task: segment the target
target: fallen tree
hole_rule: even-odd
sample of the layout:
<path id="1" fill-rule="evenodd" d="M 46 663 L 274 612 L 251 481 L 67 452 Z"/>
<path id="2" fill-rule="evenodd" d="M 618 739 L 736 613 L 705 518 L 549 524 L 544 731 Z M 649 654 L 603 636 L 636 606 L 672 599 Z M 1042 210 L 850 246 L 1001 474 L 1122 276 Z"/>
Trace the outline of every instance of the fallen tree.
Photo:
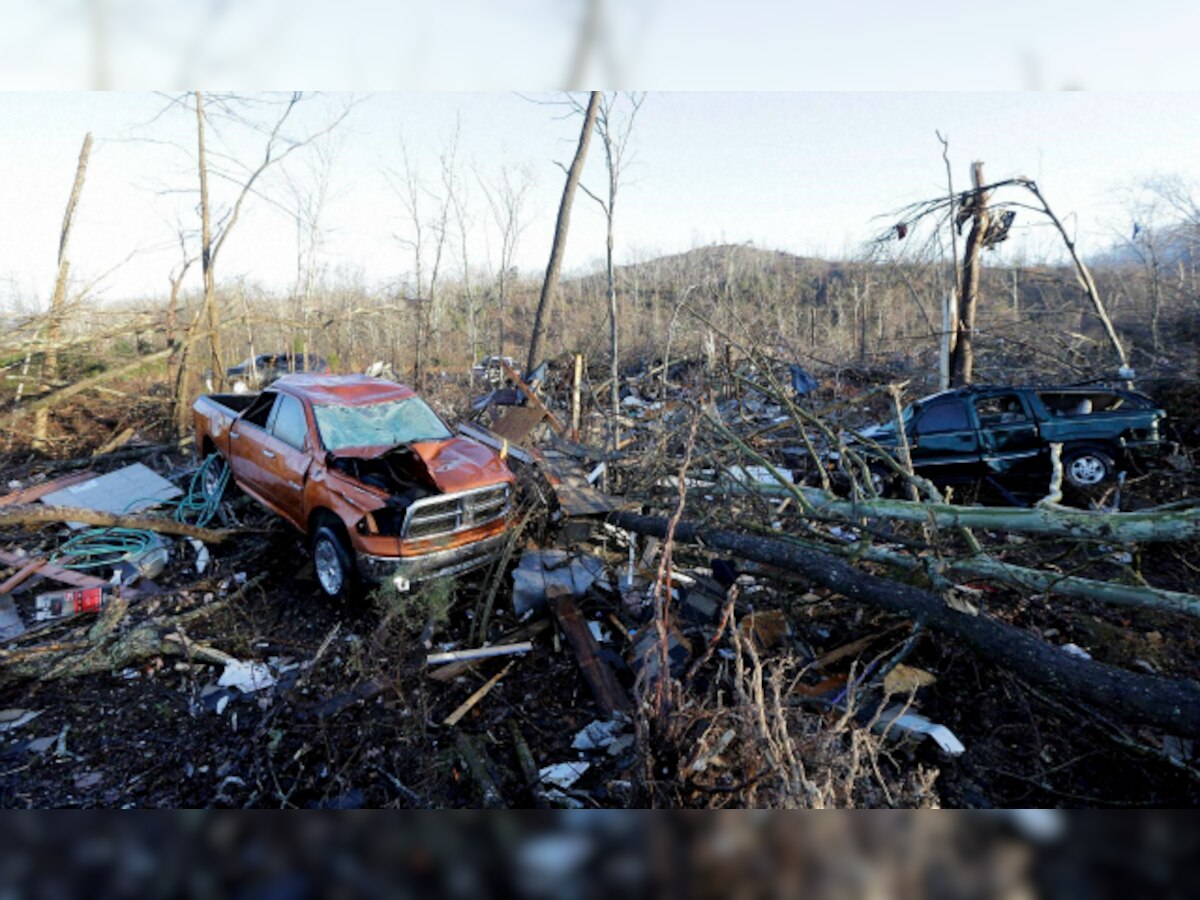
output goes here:
<path id="1" fill-rule="evenodd" d="M 1056 506 L 1028 508 L 960 506 L 954 504 L 878 498 L 852 500 L 837 497 L 817 488 L 787 483 L 783 485 L 754 484 L 753 491 L 766 494 L 794 495 L 813 511 L 852 519 L 886 519 L 947 527 L 962 527 L 1005 532 L 1028 533 L 1083 540 L 1098 540 L 1116 542 L 1163 542 L 1200 539 L 1200 507 L 1113 513 Z"/>
<path id="2" fill-rule="evenodd" d="M 705 527 L 681 520 L 674 531 L 674 539 L 799 573 L 849 599 L 919 621 L 925 626 L 955 638 L 975 650 L 982 658 L 1019 674 L 1027 682 L 1101 709 L 1131 723 L 1154 726 L 1174 735 L 1200 737 L 1200 687 L 1192 682 L 1134 673 L 1109 665 L 1069 655 L 1025 631 L 983 615 L 970 615 L 951 608 L 941 597 L 929 591 L 861 571 L 836 556 L 776 539 Z M 608 521 L 623 529 L 663 539 L 668 535 L 669 519 L 618 511 L 608 515 Z"/>

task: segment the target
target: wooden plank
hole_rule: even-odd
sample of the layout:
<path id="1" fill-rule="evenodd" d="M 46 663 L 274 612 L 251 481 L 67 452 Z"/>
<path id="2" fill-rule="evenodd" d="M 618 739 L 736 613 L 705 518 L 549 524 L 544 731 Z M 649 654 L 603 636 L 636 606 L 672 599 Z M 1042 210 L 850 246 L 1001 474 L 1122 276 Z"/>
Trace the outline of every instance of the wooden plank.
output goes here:
<path id="1" fill-rule="evenodd" d="M 483 659 L 469 659 L 452 662 L 438 668 L 426 671 L 427 677 L 440 682 L 448 682 L 461 675 L 483 662 Z M 543 618 L 520 627 L 501 636 L 496 643 L 505 644 L 520 640 L 527 640 L 546 630 L 550 624 L 548 620 Z"/>
<path id="2" fill-rule="evenodd" d="M 444 725 L 453 727 L 481 700 L 488 694 L 511 669 L 515 661 L 511 661 L 503 669 L 487 681 L 450 714 L 444 721 Z"/>
<path id="3" fill-rule="evenodd" d="M 0 585 L 0 595 L 7 594 L 11 592 L 34 574 L 46 564 L 47 560 L 43 558 L 39 558 L 31 561 L 20 569 L 8 579 Z"/>
<path id="4" fill-rule="evenodd" d="M 86 588 L 103 586 L 109 584 L 105 580 L 78 572 L 61 568 L 47 562 L 38 569 L 37 575 L 65 584 L 76 587 Z M 19 566 L 28 561 L 29 558 L 7 550 L 0 550 L 0 562 L 12 566 Z"/>
<path id="5" fill-rule="evenodd" d="M 597 644 L 580 609 L 569 592 L 558 594 L 557 585 L 551 585 L 548 594 L 549 603 L 575 655 L 581 671 L 603 714 L 608 717 L 617 711 L 630 711 L 633 705 L 629 697 L 621 687 L 612 669 L 599 658 Z"/>
<path id="6" fill-rule="evenodd" d="M 76 472 L 13 492 L 0 497 L 0 506 L 30 503 L 49 493 L 98 477 L 97 473 L 90 470 Z"/>

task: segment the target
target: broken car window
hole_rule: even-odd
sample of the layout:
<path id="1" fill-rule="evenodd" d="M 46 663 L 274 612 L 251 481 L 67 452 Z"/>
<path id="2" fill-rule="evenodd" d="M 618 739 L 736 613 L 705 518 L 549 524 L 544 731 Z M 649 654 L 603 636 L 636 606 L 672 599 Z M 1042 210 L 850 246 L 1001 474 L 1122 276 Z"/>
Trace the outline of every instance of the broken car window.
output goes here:
<path id="1" fill-rule="evenodd" d="M 353 447 L 393 446 L 414 441 L 443 440 L 452 437 L 451 433 L 428 405 L 417 396 L 403 400 L 360 406 L 316 405 L 314 411 L 319 433 L 326 449 L 331 451 Z"/>

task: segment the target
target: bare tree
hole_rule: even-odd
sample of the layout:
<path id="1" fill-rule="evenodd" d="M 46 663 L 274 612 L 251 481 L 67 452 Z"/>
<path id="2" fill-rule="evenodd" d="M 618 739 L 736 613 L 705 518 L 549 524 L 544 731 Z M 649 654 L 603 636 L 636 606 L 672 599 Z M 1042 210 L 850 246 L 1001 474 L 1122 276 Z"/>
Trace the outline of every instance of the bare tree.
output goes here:
<path id="1" fill-rule="evenodd" d="M 955 223 L 960 227 L 968 221 L 973 222 L 964 255 L 958 336 L 959 345 L 966 337 L 967 347 L 955 346 L 956 362 L 952 367 L 952 384 L 969 383 L 973 360 L 971 341 L 974 329 L 975 306 L 978 298 L 979 254 L 980 249 L 993 247 L 1006 240 L 1018 210 L 1026 210 L 1044 216 L 1058 233 L 1073 263 L 1077 282 L 1089 300 L 1118 359 L 1118 377 L 1127 382 L 1132 376 L 1125 350 L 1105 307 L 1090 271 L 1080 256 L 1074 241 L 1034 180 L 1019 176 L 988 184 L 983 183 L 981 163 L 973 165 L 974 186 L 957 197 L 932 199 L 911 204 L 898 212 L 899 221 L 876 239 L 880 242 L 906 237 L 926 217 L 939 217 L 947 208 L 955 211 Z M 999 200 L 994 197 L 1001 189 L 1022 188 L 1037 204 L 1006 198 Z"/>
<path id="2" fill-rule="evenodd" d="M 451 191 L 435 191 L 426 184 L 411 157 L 405 142 L 401 140 L 402 171 L 388 173 L 390 183 L 402 206 L 408 229 L 395 235 L 396 240 L 411 253 L 414 283 L 410 303 L 414 310 L 415 326 L 413 333 L 413 380 L 418 389 L 424 385 L 427 350 L 436 333 L 440 331 L 440 311 L 438 307 L 438 281 L 449 235 L 449 220 L 452 206 Z M 457 152 L 458 130 L 439 158 L 445 186 L 447 170 L 453 170 Z M 426 201 L 432 201 L 433 213 L 427 213 Z"/>
<path id="3" fill-rule="evenodd" d="M 264 173 L 298 150 L 311 144 L 321 136 L 331 133 L 349 114 L 355 103 L 350 101 L 322 127 L 298 137 L 290 136 L 285 130 L 305 96 L 302 92 L 291 92 L 282 100 L 250 98 L 227 94 L 205 95 L 196 90 L 192 96 L 197 125 L 197 160 L 199 176 L 201 231 L 201 262 L 204 290 L 203 311 L 207 328 L 210 362 L 214 384 L 219 390 L 224 384 L 224 369 L 221 348 L 221 316 L 216 293 L 216 265 L 221 252 L 238 222 L 247 199 L 252 195 L 262 198 L 258 184 Z M 261 159 L 256 164 L 246 165 L 226 156 L 220 157 L 223 164 L 219 169 L 210 168 L 206 130 L 214 115 L 261 133 L 265 138 Z M 235 184 L 236 192 L 231 206 L 214 227 L 209 180 L 210 171 Z M 254 112 L 265 106 L 276 109 L 275 113 L 265 126 L 258 121 Z"/>
<path id="4" fill-rule="evenodd" d="M 596 116 L 596 129 L 604 149 L 607 178 L 607 197 L 600 197 L 581 183 L 580 188 L 599 205 L 604 214 L 606 222 L 606 292 L 608 306 L 610 341 L 610 379 L 612 420 L 610 434 L 612 449 L 616 449 L 619 439 L 620 386 L 619 375 L 619 323 L 614 256 L 614 228 L 616 204 L 622 175 L 629 160 L 627 154 L 634 121 L 646 95 L 631 93 L 624 95 L 614 93 L 603 95 Z M 625 113 L 617 111 L 623 95 L 625 99 Z M 583 107 L 576 103 L 576 108 L 583 114 Z"/>
<path id="5" fill-rule="evenodd" d="M 601 99 L 601 92 L 594 91 L 590 94 L 576 151 L 568 172 L 559 209 L 551 251 L 532 330 L 526 368 L 526 372 L 532 371 L 539 361 L 547 316 L 558 281 L 564 254 L 575 190 L 579 182 Z"/>
<path id="6" fill-rule="evenodd" d="M 500 238 L 500 250 L 496 281 L 497 324 L 496 345 L 498 354 L 504 356 L 506 339 L 505 328 L 507 309 L 508 292 L 513 275 L 513 267 L 521 236 L 529 222 L 524 216 L 524 206 L 533 182 L 531 173 L 527 167 L 514 167 L 506 165 L 501 168 L 495 183 L 489 184 L 482 176 L 478 178 Z"/>

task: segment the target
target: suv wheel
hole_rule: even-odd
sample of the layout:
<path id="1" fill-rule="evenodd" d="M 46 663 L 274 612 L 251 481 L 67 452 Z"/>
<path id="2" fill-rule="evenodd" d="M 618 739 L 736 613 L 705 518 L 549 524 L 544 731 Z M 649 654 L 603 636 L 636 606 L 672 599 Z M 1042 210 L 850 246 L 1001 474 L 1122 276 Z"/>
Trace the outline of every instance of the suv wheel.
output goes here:
<path id="1" fill-rule="evenodd" d="M 1084 489 L 1094 488 L 1111 480 L 1115 471 L 1115 465 L 1111 457 L 1103 451 L 1095 448 L 1086 447 L 1072 450 L 1063 455 L 1064 479 L 1075 488 Z"/>
<path id="2" fill-rule="evenodd" d="M 346 597 L 351 593 L 356 577 L 354 562 L 341 535 L 327 524 L 318 528 L 312 538 L 312 553 L 316 578 L 323 593 L 328 597 L 335 599 Z"/>

